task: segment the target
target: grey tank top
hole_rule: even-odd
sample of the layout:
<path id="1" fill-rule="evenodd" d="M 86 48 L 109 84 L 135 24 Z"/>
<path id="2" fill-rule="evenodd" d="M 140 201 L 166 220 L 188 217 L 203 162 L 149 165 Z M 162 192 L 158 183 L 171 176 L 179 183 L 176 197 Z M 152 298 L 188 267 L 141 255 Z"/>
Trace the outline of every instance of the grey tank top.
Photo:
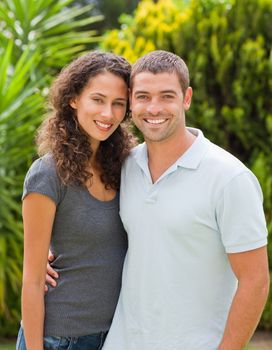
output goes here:
<path id="1" fill-rule="evenodd" d="M 93 197 L 84 186 L 66 186 L 62 185 L 56 173 L 54 161 L 50 155 L 46 155 L 34 162 L 28 172 L 25 179 L 23 197 L 32 192 L 40 193 L 49 197 L 56 203 L 57 208 L 52 233 L 50 248 L 56 258 L 53 264 L 54 269 L 59 273 L 58 285 L 54 288 L 50 287 L 45 296 L 45 315 L 44 334 L 50 336 L 77 337 L 108 330 L 112 320 L 120 291 L 123 262 L 127 248 L 127 238 L 119 214 L 119 194 L 113 200 L 104 202 Z"/>

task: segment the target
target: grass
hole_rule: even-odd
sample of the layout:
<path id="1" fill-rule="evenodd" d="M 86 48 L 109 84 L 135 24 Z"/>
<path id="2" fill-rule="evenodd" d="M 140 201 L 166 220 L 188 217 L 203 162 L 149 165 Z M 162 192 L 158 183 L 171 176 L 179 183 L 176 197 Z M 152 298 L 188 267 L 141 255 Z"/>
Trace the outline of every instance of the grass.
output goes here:
<path id="1" fill-rule="evenodd" d="M 0 344 L 0 350 L 15 350 L 15 343 L 8 343 L 10 344 L 4 343 L 6 344 Z"/>

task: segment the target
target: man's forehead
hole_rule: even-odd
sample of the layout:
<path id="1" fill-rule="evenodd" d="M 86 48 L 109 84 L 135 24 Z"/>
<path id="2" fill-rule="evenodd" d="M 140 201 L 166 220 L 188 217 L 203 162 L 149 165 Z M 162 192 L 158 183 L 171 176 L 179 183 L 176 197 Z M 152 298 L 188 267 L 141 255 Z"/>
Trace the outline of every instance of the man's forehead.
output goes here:
<path id="1" fill-rule="evenodd" d="M 134 93 L 138 91 L 149 90 L 155 88 L 160 84 L 164 84 L 164 90 L 170 90 L 173 88 L 179 87 L 179 82 L 177 74 L 174 72 L 168 73 L 170 72 L 151 73 L 153 72 L 141 72 L 137 74 L 136 74 L 133 79 L 132 90 Z"/>
<path id="2" fill-rule="evenodd" d="M 148 71 L 143 71 L 134 75 L 133 81 L 134 80 L 135 81 L 146 79 L 158 80 L 164 78 L 168 78 L 166 77 L 173 79 L 173 77 L 176 77 L 178 80 L 178 76 L 176 72 L 175 71 L 171 72 L 159 72 L 155 73 Z"/>

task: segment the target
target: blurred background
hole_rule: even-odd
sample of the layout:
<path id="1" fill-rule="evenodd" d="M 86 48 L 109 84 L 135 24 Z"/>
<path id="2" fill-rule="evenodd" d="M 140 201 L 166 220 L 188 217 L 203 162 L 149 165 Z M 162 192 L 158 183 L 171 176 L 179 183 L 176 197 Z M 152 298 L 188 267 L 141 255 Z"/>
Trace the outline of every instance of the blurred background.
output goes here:
<path id="1" fill-rule="evenodd" d="M 258 177 L 264 193 L 264 205 L 270 238 L 268 247 L 271 271 L 272 267 L 272 47 L 272 0 L 266 0 L 140 0 L 84 0 L 80 1 L 62 0 L 1 0 L 0 5 L 0 338 L 16 336 L 20 319 L 20 300 L 22 268 L 23 236 L 21 213 L 21 195 L 24 176 L 36 154 L 34 143 L 35 131 L 45 114 L 48 89 L 53 79 L 63 66 L 79 55 L 93 49 L 112 51 L 125 57 L 132 63 L 140 56 L 154 49 L 162 49 L 171 51 L 182 57 L 188 64 L 191 76 L 191 85 L 194 90 L 193 102 L 187 116 L 187 125 L 201 128 L 207 137 L 231 152 L 246 164 Z M 272 332 L 272 290 L 258 328 Z"/>

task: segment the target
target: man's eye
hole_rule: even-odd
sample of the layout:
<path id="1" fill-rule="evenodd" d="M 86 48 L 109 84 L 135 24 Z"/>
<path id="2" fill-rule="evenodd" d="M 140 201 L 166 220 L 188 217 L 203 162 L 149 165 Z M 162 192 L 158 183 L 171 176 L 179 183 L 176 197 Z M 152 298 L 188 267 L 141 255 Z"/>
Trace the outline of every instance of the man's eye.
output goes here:
<path id="1" fill-rule="evenodd" d="M 137 95 L 136 98 L 138 100 L 143 100 L 147 99 L 147 96 L 145 95 Z"/>

